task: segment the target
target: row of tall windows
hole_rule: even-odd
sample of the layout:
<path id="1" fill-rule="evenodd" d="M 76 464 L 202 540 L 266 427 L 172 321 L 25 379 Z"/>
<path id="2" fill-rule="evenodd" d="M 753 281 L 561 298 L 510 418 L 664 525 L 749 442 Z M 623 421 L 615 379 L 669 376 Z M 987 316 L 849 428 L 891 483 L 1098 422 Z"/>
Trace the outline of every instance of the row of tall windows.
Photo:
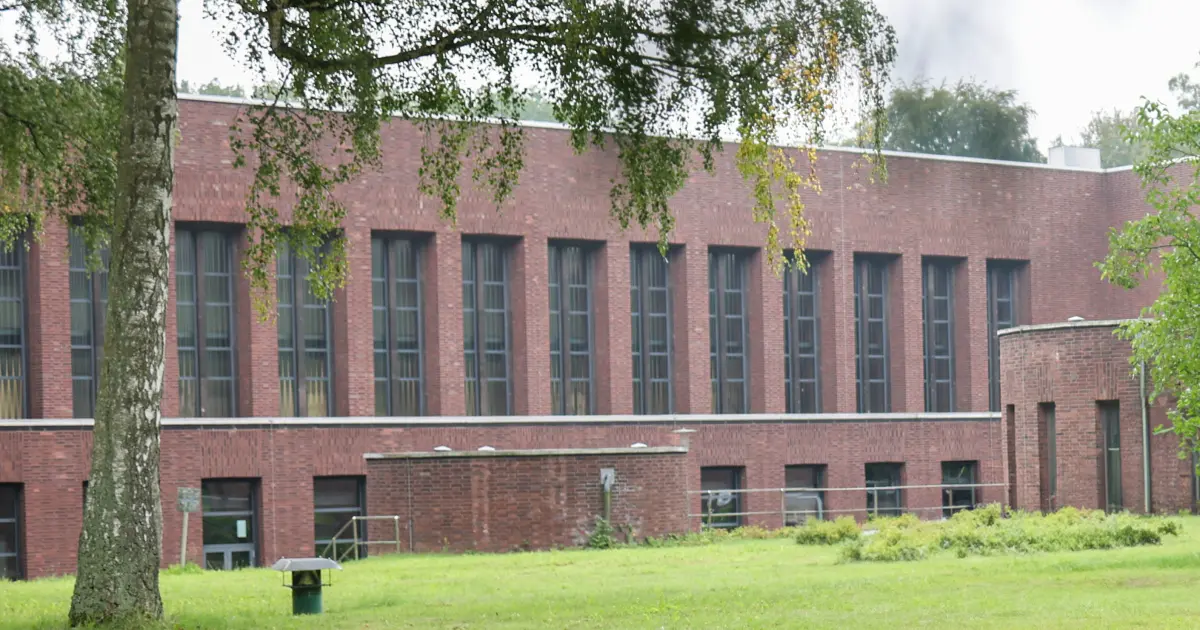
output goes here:
<path id="1" fill-rule="evenodd" d="M 238 414 L 236 308 L 237 246 L 232 232 L 180 225 L 176 233 L 175 273 L 180 416 L 187 417 L 230 417 Z M 373 238 L 371 274 L 375 413 L 383 417 L 426 414 L 423 240 L 408 234 L 380 234 Z M 511 241 L 467 238 L 462 243 L 463 356 L 466 411 L 473 415 L 505 415 L 513 413 L 513 373 Z M 308 283 L 308 261 L 283 244 L 276 267 L 280 414 L 288 416 L 329 416 L 334 414 L 333 314 L 330 302 L 318 298 Z M 587 414 L 595 412 L 595 248 L 583 243 L 551 242 L 548 252 L 550 395 L 554 414 Z M 668 258 L 651 245 L 631 247 L 629 260 L 633 407 L 637 414 L 665 414 L 675 410 L 673 280 Z M 708 260 L 711 405 L 714 413 L 747 413 L 750 409 L 750 251 L 712 248 Z M 894 257 L 857 255 L 852 266 L 857 411 L 892 411 L 892 278 Z M 90 251 L 80 232 L 70 231 L 71 368 L 75 417 L 93 416 L 102 360 L 108 287 L 108 251 Z M 823 411 L 821 372 L 821 264 L 804 271 L 789 269 L 783 276 L 785 408 L 793 414 Z M 956 411 L 956 276 L 961 260 L 929 258 L 923 260 L 921 292 L 924 335 L 924 386 L 927 411 Z M 0 251 L 0 418 L 27 415 L 24 250 Z M 1018 266 L 990 260 L 987 271 L 990 401 L 996 410 L 999 396 L 997 331 L 1021 323 L 1017 292 Z"/>

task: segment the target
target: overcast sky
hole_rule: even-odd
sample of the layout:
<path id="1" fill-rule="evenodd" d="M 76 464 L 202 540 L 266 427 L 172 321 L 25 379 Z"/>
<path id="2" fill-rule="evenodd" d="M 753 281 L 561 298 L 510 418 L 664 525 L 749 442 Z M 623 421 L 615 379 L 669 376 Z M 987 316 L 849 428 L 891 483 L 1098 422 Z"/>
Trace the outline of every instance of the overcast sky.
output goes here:
<path id="1" fill-rule="evenodd" d="M 1059 133 L 1070 141 L 1094 110 L 1136 106 L 1141 97 L 1169 101 L 1167 80 L 1176 73 L 1191 70 L 1200 57 L 1200 38 L 1196 35 L 1200 17 L 1200 0 L 874 0 L 898 32 L 899 52 L 894 75 L 905 80 L 923 76 L 938 81 L 973 77 L 999 88 L 1013 88 L 1037 111 L 1032 130 L 1043 150 Z M 251 83 L 250 76 L 224 54 L 212 23 L 203 17 L 202 0 L 180 0 L 179 77 L 196 85 L 218 76 L 223 83 Z"/>

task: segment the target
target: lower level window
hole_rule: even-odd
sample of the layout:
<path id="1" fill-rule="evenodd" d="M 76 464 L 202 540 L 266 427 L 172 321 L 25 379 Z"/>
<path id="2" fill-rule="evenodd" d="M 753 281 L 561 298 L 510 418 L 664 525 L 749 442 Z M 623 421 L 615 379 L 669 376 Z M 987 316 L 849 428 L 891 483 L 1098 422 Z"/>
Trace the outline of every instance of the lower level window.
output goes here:
<path id="1" fill-rule="evenodd" d="M 742 525 L 741 495 L 736 491 L 741 489 L 743 469 L 730 467 L 707 467 L 701 469 L 701 504 L 702 524 L 707 527 L 733 528 Z"/>
<path id="2" fill-rule="evenodd" d="M 867 494 L 867 502 L 866 506 L 869 516 L 899 516 L 903 511 L 902 477 L 903 463 L 868 463 L 865 467 Z"/>
<path id="3" fill-rule="evenodd" d="M 974 509 L 977 503 L 976 490 L 978 463 L 974 461 L 953 461 L 942 463 L 943 507 L 943 516 L 948 518 L 956 512 L 967 509 Z"/>
<path id="4" fill-rule="evenodd" d="M 354 516 L 365 516 L 365 483 L 363 477 L 316 477 L 314 481 L 314 530 L 316 555 L 340 561 L 348 559 L 365 557 L 367 549 L 365 542 L 366 525 L 360 521 L 352 523 Z M 356 537 L 358 541 L 357 557 L 354 549 Z"/>
<path id="5" fill-rule="evenodd" d="M 786 512 L 785 525 L 789 526 L 802 524 L 810 518 L 823 519 L 825 507 L 825 494 L 823 488 L 825 487 L 826 465 L 803 465 L 787 466 L 785 470 L 786 500 Z"/>
<path id="6" fill-rule="evenodd" d="M 0 580 L 17 580 L 22 578 L 21 567 L 20 528 L 21 486 L 16 484 L 0 484 Z"/>
<path id="7" fill-rule="evenodd" d="M 202 481 L 202 499 L 203 547 L 205 568 L 212 570 L 229 570 L 256 566 L 256 538 L 258 519 L 257 480 L 238 480 L 212 479 Z"/>

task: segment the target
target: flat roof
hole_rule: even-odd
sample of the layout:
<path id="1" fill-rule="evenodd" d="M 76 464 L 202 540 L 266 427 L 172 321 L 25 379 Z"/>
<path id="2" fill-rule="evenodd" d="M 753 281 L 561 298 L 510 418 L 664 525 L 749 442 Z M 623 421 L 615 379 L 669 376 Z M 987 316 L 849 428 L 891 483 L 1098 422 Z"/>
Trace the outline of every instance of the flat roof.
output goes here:
<path id="1" fill-rule="evenodd" d="M 1132 166 L 1093 169 L 1065 166 L 1057 166 L 1043 163 L 1023 162 L 970 157 L 929 154 L 887 150 L 880 151 L 886 157 L 975 164 L 1021 168 L 1029 168 L 1067 172 L 1100 174 L 1132 170 Z M 178 100 L 217 103 L 235 105 L 269 105 L 274 101 L 263 99 L 196 94 L 178 94 Z M 566 125 L 555 122 L 518 120 L 517 125 L 521 127 L 565 131 L 571 129 Z M 834 146 L 817 147 L 818 151 L 849 153 L 864 155 L 875 153 L 869 149 Z M 811 148 L 807 145 L 793 144 L 778 144 L 774 146 L 789 148 Z M 737 141 L 728 140 L 732 145 Z M 290 103 L 280 103 L 284 105 L 293 105 Z"/>
<path id="2" fill-rule="evenodd" d="M 430 451 L 387 453 L 367 453 L 363 455 L 364 459 L 371 460 L 406 459 L 480 458 L 529 457 L 581 456 L 672 454 L 687 454 L 688 448 L 680 446 L 670 446 L 650 447 L 588 448 L 523 449 L 481 451 L 477 450 L 449 451 Z"/>
<path id="3" fill-rule="evenodd" d="M 1097 328 L 1114 328 L 1135 319 L 1107 319 L 1105 320 L 1088 320 L 1046 323 L 1046 324 L 1025 325 L 1013 327 L 997 331 L 997 336 L 1001 337 L 1006 336 L 1027 333 L 1068 329 Z"/>

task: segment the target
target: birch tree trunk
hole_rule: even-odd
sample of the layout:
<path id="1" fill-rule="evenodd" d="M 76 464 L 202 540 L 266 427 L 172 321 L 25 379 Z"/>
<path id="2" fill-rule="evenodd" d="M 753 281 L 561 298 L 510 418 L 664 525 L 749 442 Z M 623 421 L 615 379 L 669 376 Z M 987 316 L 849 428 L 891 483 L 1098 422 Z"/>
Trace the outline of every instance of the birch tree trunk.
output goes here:
<path id="1" fill-rule="evenodd" d="M 107 324 L 95 421 L 92 465 L 79 550 L 78 571 L 70 613 L 71 625 L 111 622 L 138 617 L 155 619 L 163 616 L 158 577 L 161 556 L 162 522 L 159 481 L 160 423 L 163 378 L 173 178 L 173 159 L 177 117 L 175 74 L 177 35 L 176 0 L 130 0 L 128 4 L 125 85 L 118 164 L 117 197 L 113 214 Z"/>

